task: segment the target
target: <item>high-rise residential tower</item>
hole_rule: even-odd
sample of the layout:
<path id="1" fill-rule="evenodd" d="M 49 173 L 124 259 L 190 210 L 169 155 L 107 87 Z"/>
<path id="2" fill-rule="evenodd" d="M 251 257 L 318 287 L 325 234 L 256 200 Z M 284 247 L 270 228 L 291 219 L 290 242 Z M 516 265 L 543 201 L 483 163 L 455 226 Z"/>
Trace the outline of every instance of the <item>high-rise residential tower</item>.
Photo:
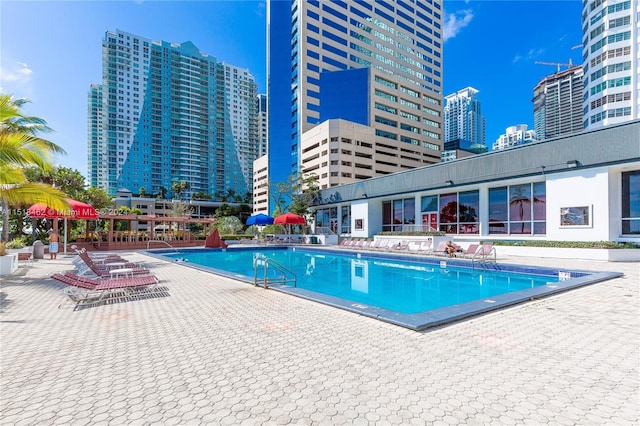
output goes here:
<path id="1" fill-rule="evenodd" d="M 636 0 L 583 0 L 582 24 L 583 32 L 583 66 L 584 70 L 583 125 L 584 130 L 591 130 L 640 118 L 640 33 L 640 2 Z"/>
<path id="2" fill-rule="evenodd" d="M 512 126 L 506 128 L 506 132 L 499 137 L 492 145 L 492 151 L 501 150 L 537 141 L 535 130 L 527 130 L 528 126 L 525 124 L 520 124 Z"/>
<path id="3" fill-rule="evenodd" d="M 534 89 L 533 107 L 534 119 L 534 127 L 537 138 L 541 140 L 578 133 L 583 130 L 582 125 L 583 114 L 582 110 L 583 88 L 583 70 L 581 66 L 575 66 L 543 78 Z"/>
<path id="4" fill-rule="evenodd" d="M 269 0 L 267 10 L 267 37 L 269 133 L 269 177 L 272 182 L 285 182 L 289 175 L 304 171 L 301 142 L 303 133 L 328 120 L 339 119 L 373 128 L 373 140 L 367 141 L 379 155 L 370 159 L 368 176 L 377 176 L 408 168 L 439 162 L 442 143 L 442 73 L 443 13 L 441 0 L 413 2 L 403 1 L 327 1 L 305 0 L 281 1 Z"/>
<path id="5" fill-rule="evenodd" d="M 444 141 L 447 142 L 460 139 L 468 141 L 472 143 L 486 145 L 486 120 L 481 108 L 481 103 L 476 96 L 479 91 L 470 86 L 445 97 L 444 118 Z"/>
<path id="6" fill-rule="evenodd" d="M 106 32 L 103 42 L 103 78 L 101 86 L 92 86 L 89 95 L 91 106 L 101 98 L 101 107 L 90 109 L 89 168 L 90 184 L 106 188 L 111 195 L 119 188 L 124 187 L 136 192 L 142 187 L 149 194 L 165 191 L 171 196 L 172 182 L 188 182 L 188 189 L 181 196 L 188 197 L 192 194 L 215 194 L 231 190 L 242 196 L 251 190 L 253 161 L 257 157 L 258 131 L 256 97 L 257 87 L 252 75 L 245 69 L 217 61 L 214 57 L 202 52 L 192 42 L 178 43 L 152 40 L 118 30 Z"/>

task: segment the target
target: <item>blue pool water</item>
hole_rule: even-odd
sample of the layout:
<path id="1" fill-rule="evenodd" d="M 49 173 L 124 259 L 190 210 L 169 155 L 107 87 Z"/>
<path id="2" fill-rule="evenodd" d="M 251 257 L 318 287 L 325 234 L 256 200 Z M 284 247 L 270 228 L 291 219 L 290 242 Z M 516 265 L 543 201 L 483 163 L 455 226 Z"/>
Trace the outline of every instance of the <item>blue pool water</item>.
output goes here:
<path id="1" fill-rule="evenodd" d="M 185 249 L 179 253 L 157 250 L 147 254 L 194 268 L 254 284 L 254 261 L 258 256 L 272 259 L 294 272 L 297 278 L 296 284 L 270 284 L 269 288 L 343 309 L 415 330 L 421 330 L 568 290 L 621 276 L 619 272 L 574 271 L 516 265 L 488 264 L 483 267 L 468 260 L 395 255 L 391 253 L 363 252 L 317 248 L 237 248 L 224 249 Z M 263 269 L 258 267 L 258 276 L 263 279 Z M 266 275 L 271 278 L 276 271 L 269 271 Z"/>

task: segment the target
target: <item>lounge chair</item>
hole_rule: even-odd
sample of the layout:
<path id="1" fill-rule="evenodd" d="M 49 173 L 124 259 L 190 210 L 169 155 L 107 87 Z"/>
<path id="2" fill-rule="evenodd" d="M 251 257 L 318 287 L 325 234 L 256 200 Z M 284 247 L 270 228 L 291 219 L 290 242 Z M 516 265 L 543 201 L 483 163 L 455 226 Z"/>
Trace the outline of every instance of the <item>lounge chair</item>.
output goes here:
<path id="1" fill-rule="evenodd" d="M 408 241 L 403 240 L 396 245 L 391 247 L 392 250 L 399 251 L 405 251 L 408 249 L 408 245 L 409 245 Z"/>
<path id="2" fill-rule="evenodd" d="M 446 241 L 441 241 L 433 252 L 434 255 L 441 256 L 448 256 L 448 254 L 445 250 L 447 243 Z"/>
<path id="3" fill-rule="evenodd" d="M 80 306 L 97 304 L 108 299 L 116 298 L 127 300 L 147 294 L 157 288 L 158 280 L 155 275 L 148 275 L 130 278 L 112 279 L 94 279 L 80 276 L 71 273 L 55 274 L 51 277 L 68 285 L 63 291 L 75 304 L 74 310 L 78 309 Z"/>
<path id="4" fill-rule="evenodd" d="M 126 261 L 127 260 L 117 261 L 95 262 L 91 259 L 86 254 L 79 254 L 80 259 L 84 262 L 84 265 L 75 262 L 75 265 L 81 275 L 85 275 L 90 272 L 91 272 L 97 276 L 103 278 L 111 276 L 111 271 L 115 269 L 127 269 L 127 272 L 132 275 L 145 275 L 151 273 L 148 269 L 141 267 L 137 264 Z"/>
<path id="5" fill-rule="evenodd" d="M 408 243 L 407 251 L 414 254 L 418 254 L 420 252 L 421 242 L 416 241 L 412 241 Z"/>
<path id="6" fill-rule="evenodd" d="M 479 244 L 470 244 L 463 252 L 459 253 L 460 256 L 466 258 L 472 258 L 478 250 L 479 248 Z"/>
<path id="7" fill-rule="evenodd" d="M 491 242 L 485 242 L 480 246 L 476 252 L 472 257 L 473 261 L 491 262 L 496 263 L 497 254 L 495 248 Z"/>
<path id="8" fill-rule="evenodd" d="M 432 241 L 430 238 L 429 240 L 421 242 L 420 247 L 418 251 L 421 253 L 423 253 L 427 254 L 433 252 Z"/>

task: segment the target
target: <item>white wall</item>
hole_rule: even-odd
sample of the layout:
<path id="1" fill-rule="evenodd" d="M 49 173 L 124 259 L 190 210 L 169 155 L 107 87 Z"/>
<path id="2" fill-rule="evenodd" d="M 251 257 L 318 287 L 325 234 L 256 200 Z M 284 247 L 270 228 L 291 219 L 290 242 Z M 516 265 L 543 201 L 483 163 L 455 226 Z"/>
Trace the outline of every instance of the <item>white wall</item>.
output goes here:
<path id="1" fill-rule="evenodd" d="M 547 204 L 547 240 L 580 241 L 607 241 L 616 238 L 609 235 L 610 231 L 610 191 L 609 176 L 607 168 L 597 168 L 599 169 L 578 170 L 549 176 L 546 186 Z M 591 206 L 591 216 L 589 225 L 581 226 L 561 226 L 560 217 L 561 208 Z"/>
<path id="2" fill-rule="evenodd" d="M 354 201 L 351 206 L 351 236 L 358 238 L 367 238 L 370 234 L 369 230 L 371 225 L 371 219 L 369 216 L 369 204 L 366 199 L 361 201 Z M 363 219 L 363 229 L 360 230 L 356 228 L 355 224 L 357 219 Z"/>

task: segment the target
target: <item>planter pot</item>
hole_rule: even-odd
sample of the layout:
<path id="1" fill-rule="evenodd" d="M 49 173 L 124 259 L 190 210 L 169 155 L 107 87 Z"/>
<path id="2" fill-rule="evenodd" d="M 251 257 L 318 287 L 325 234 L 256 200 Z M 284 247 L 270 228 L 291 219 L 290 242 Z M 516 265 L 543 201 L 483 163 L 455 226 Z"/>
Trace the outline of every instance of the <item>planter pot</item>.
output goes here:
<path id="1" fill-rule="evenodd" d="M 0 256 L 0 276 L 5 275 L 10 275 L 18 269 L 18 255 L 14 253 L 4 256 Z"/>

